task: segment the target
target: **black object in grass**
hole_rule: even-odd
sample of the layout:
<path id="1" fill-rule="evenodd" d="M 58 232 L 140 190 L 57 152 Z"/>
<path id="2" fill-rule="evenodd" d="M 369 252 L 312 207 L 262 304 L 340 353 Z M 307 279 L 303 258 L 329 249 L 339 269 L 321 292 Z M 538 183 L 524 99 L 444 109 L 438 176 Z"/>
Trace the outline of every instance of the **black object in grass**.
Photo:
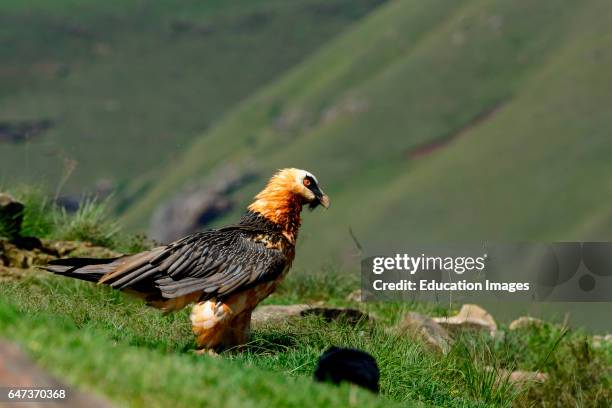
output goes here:
<path id="1" fill-rule="evenodd" d="M 319 359 L 314 375 L 315 380 L 321 382 L 331 382 L 335 384 L 339 384 L 343 381 L 350 382 L 370 390 L 376 393 L 379 393 L 379 386 L 380 372 L 375 359 L 369 354 L 360 350 L 333 346 L 326 350 Z"/>

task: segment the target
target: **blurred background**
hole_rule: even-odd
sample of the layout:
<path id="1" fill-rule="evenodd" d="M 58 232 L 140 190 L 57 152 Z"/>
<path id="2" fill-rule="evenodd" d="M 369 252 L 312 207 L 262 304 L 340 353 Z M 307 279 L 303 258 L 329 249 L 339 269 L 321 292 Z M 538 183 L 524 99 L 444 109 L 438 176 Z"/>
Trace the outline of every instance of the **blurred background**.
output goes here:
<path id="1" fill-rule="evenodd" d="M 338 266 L 357 269 L 361 257 L 349 230 L 367 251 L 375 252 L 408 239 L 427 242 L 491 240 L 530 241 L 609 240 L 612 234 L 612 3 L 605 0 L 582 2 L 565 0 L 529 1 L 311 0 L 105 1 L 83 0 L 3 0 L 0 8 L 0 187 L 37 184 L 68 210 L 75 210 L 87 195 L 106 199 L 127 230 L 145 232 L 162 243 L 190 232 L 236 220 L 253 195 L 276 168 L 304 167 L 314 173 L 333 201 L 330 211 L 306 214 L 296 263 L 302 269 Z"/>

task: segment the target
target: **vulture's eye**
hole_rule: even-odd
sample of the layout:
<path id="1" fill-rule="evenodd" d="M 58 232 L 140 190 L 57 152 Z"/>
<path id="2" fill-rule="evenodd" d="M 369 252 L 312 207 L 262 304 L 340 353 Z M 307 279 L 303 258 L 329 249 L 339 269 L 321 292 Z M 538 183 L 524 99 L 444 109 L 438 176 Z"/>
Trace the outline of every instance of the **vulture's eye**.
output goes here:
<path id="1" fill-rule="evenodd" d="M 303 181 L 304 186 L 309 187 L 311 185 L 311 181 L 307 178 L 306 177 Z"/>

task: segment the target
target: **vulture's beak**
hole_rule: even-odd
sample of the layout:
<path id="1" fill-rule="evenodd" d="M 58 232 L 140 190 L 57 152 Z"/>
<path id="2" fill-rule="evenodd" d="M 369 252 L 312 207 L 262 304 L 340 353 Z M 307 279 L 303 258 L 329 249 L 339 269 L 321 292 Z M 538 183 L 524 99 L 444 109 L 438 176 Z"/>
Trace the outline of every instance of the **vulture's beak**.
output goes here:
<path id="1" fill-rule="evenodd" d="M 320 204 L 325 208 L 328 209 L 330 205 L 330 201 L 329 197 L 325 194 L 323 194 L 319 199 Z"/>
<path id="2" fill-rule="evenodd" d="M 330 200 L 328 196 L 320 190 L 320 188 L 315 184 L 314 186 L 310 187 L 310 189 L 314 195 L 314 199 L 310 202 L 309 207 L 311 209 L 313 209 L 320 205 L 327 209 L 330 205 Z"/>

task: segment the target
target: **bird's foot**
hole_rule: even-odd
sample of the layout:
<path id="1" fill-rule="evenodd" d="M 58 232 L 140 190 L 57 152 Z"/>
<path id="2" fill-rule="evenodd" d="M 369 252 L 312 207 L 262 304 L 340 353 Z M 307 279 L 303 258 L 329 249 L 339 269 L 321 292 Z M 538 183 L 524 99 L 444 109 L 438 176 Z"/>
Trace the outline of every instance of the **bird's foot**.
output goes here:
<path id="1" fill-rule="evenodd" d="M 193 350 L 191 352 L 194 354 L 201 356 L 203 355 L 207 355 L 213 357 L 217 357 L 221 356 L 213 349 L 209 348 L 203 348 L 199 349 Z"/>

